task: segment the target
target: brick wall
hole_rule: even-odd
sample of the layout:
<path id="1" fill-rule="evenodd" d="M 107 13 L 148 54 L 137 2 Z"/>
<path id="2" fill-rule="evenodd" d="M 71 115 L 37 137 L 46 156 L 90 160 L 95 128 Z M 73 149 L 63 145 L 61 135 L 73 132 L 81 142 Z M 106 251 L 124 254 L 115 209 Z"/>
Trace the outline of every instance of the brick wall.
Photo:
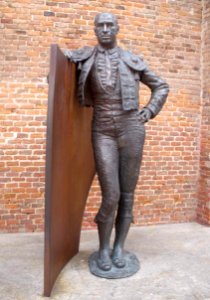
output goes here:
<path id="1" fill-rule="evenodd" d="M 202 95 L 201 93 L 202 101 L 202 107 L 201 114 L 202 112 L 201 129 L 201 146 L 200 179 L 199 183 L 198 204 L 198 220 L 203 223 L 210 224 L 210 1 L 204 1 L 203 4 L 202 40 Z"/>
<path id="2" fill-rule="evenodd" d="M 109 11 L 118 15 L 120 27 L 119 45 L 137 54 L 141 53 L 154 71 L 168 81 L 171 91 L 167 103 L 159 116 L 146 125 L 147 136 L 141 173 L 136 191 L 135 212 L 135 224 L 149 224 L 190 221 L 196 219 L 197 191 L 199 174 L 201 109 L 200 104 L 200 60 L 202 5 L 200 0 L 135 0 L 129 1 L 115 0 L 111 1 L 41 0 L 22 0 L 6 1 L 2 0 L 0 14 L 0 78 L 0 118 L 1 126 L 0 149 L 0 185 L 1 189 L 0 202 L 0 231 L 38 231 L 43 229 L 45 139 L 47 102 L 47 87 L 46 77 L 49 66 L 49 48 L 51 43 L 58 43 L 62 49 L 96 44 L 93 32 L 93 19 L 96 13 L 102 11 Z M 88 201 L 83 226 L 87 228 L 93 227 L 93 218 L 98 208 L 100 200 L 100 189 L 95 178 Z M 141 107 L 147 102 L 149 95 L 148 89 L 144 87 L 141 92 Z"/>

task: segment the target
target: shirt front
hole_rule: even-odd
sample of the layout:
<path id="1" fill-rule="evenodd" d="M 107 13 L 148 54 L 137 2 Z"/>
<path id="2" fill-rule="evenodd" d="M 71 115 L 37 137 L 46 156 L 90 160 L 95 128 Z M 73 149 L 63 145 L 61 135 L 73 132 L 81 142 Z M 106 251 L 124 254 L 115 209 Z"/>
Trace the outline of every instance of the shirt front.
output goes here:
<path id="1" fill-rule="evenodd" d="M 106 50 L 99 46 L 97 48 L 97 52 L 95 60 L 90 73 L 90 78 L 92 90 L 92 94 L 94 102 L 101 99 L 121 99 L 120 85 L 120 81 L 118 68 L 119 62 L 119 55 L 118 46 L 112 49 Z"/>

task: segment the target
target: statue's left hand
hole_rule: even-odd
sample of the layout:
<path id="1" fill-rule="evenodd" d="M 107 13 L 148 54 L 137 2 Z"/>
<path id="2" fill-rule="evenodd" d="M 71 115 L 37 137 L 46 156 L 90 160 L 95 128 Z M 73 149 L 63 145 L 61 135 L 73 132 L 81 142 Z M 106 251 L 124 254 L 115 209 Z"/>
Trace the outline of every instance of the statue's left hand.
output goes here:
<path id="1" fill-rule="evenodd" d="M 67 49 L 64 50 L 64 54 L 70 61 L 72 57 L 72 51 Z"/>
<path id="2" fill-rule="evenodd" d="M 138 116 L 139 114 L 139 121 L 143 123 L 144 123 L 148 122 L 151 118 L 152 117 L 152 113 L 149 109 L 145 107 L 145 109 L 144 107 L 141 111 L 140 109 Z"/>

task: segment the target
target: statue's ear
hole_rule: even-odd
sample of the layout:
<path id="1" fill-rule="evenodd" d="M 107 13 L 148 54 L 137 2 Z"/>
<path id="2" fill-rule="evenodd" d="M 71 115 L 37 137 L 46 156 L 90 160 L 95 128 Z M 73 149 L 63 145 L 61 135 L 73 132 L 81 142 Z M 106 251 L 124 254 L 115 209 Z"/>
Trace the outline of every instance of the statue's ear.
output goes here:
<path id="1" fill-rule="evenodd" d="M 118 33 L 120 28 L 119 25 L 116 25 L 116 35 Z"/>

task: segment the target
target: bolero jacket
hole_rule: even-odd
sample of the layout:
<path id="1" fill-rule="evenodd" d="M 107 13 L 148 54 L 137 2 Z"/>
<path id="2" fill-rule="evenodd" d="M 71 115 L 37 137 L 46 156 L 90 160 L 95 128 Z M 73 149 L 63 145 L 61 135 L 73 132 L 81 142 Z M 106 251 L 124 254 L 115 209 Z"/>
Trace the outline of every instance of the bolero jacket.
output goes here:
<path id="1" fill-rule="evenodd" d="M 165 102 L 169 91 L 169 87 L 167 83 L 155 74 L 154 72 L 150 71 L 146 63 L 139 57 L 128 51 L 123 50 L 122 48 L 118 47 L 119 55 L 119 72 L 121 88 L 122 106 L 124 110 L 129 110 L 138 109 L 139 105 L 139 84 L 141 82 L 149 87 L 151 91 L 151 96 L 149 101 L 146 106 L 151 112 L 153 118 L 158 114 Z M 77 65 L 78 76 L 77 89 L 77 96 L 81 106 L 93 106 L 93 103 L 91 95 L 91 90 L 88 86 L 88 76 L 95 59 L 97 51 L 97 46 L 93 47 L 86 47 L 76 50 L 68 52 L 69 59 Z"/>

